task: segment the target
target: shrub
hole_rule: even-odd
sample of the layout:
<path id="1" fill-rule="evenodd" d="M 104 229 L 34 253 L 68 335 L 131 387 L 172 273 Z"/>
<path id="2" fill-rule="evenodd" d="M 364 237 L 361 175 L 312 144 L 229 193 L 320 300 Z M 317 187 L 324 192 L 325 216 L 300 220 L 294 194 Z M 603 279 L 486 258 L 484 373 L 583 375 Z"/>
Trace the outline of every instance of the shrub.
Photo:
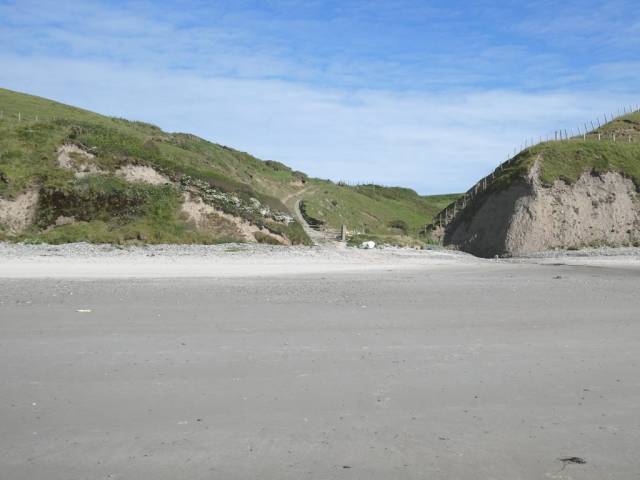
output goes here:
<path id="1" fill-rule="evenodd" d="M 389 222 L 389 227 L 399 230 L 404 234 L 406 235 L 409 231 L 409 227 L 407 223 L 403 220 L 402 220 L 396 219 L 398 220 L 393 220 Z"/>

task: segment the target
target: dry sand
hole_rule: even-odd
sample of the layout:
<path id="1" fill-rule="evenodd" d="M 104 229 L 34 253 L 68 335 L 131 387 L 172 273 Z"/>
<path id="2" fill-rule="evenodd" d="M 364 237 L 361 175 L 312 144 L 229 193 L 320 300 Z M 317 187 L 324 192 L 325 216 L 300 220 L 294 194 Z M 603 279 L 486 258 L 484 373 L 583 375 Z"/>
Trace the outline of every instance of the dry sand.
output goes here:
<path id="1" fill-rule="evenodd" d="M 398 269 L 415 269 L 427 266 L 431 268 L 482 265 L 487 261 L 462 253 L 444 250 L 421 251 L 406 249 L 363 250 L 351 248 L 319 247 L 284 247 L 249 244 L 230 244 L 211 246 L 178 246 L 172 245 L 120 248 L 79 244 L 54 246 L 0 244 L 0 278 L 108 278 L 227 277 L 297 275 L 301 274 Z"/>
<path id="2" fill-rule="evenodd" d="M 481 260 L 448 252 L 287 250 L 267 247 L 161 247 L 130 251 L 88 246 L 38 247 L 0 245 L 0 470 L 0 478 L 34 480 L 132 478 L 175 479 L 638 479 L 640 434 L 640 321 L 640 271 L 637 252 L 593 252 L 588 256 L 549 254 L 541 258 L 506 261 Z M 585 464 L 565 463 L 562 457 L 584 458 Z M 606 266 L 585 265 L 596 257 Z"/>

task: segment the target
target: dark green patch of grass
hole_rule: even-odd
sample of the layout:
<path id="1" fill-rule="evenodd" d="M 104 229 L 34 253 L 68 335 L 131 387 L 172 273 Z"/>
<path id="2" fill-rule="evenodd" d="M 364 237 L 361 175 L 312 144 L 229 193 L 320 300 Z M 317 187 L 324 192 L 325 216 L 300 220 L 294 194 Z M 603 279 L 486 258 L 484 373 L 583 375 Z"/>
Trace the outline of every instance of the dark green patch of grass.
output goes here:
<path id="1" fill-rule="evenodd" d="M 419 201 L 420 197 L 414 190 L 408 188 L 396 187 L 388 187 L 372 184 L 366 184 L 353 187 L 352 188 L 357 192 L 374 199 L 384 198 L 399 201 Z"/>
<path id="2" fill-rule="evenodd" d="M 58 216 L 72 217 L 80 221 L 97 220 L 124 224 L 136 217 L 146 216 L 153 222 L 172 222 L 179 205 L 179 192 L 172 186 L 156 186 L 139 183 L 130 183 L 115 177 L 100 175 L 91 175 L 74 181 L 62 187 L 45 185 L 41 190 L 39 203 L 37 224 L 43 228 L 53 224 Z"/>
<path id="3" fill-rule="evenodd" d="M 83 241 L 98 243 L 200 243 L 207 244 L 228 241 L 238 241 L 238 238 L 220 238 L 211 233 L 200 231 L 185 223 L 179 218 L 180 194 L 174 187 L 168 185 L 162 186 L 129 183 L 114 177 L 96 175 L 80 179 L 62 188 L 44 186 L 41 192 L 37 225 L 41 229 L 32 231 L 21 237 L 22 241 L 60 243 Z M 74 218 L 74 223 L 58 226 L 53 226 L 54 221 L 61 216 Z"/>
<path id="4" fill-rule="evenodd" d="M 96 220 L 89 222 L 82 222 L 60 226 L 44 231 L 23 235 L 17 239 L 30 243 L 43 243 L 58 244 L 84 241 L 92 243 L 131 244 L 190 244 L 194 243 L 203 244 L 213 244 L 233 242 L 241 242 L 237 238 L 213 236 L 191 229 L 184 225 L 175 223 L 160 225 L 146 219 L 142 219 L 122 225 Z"/>

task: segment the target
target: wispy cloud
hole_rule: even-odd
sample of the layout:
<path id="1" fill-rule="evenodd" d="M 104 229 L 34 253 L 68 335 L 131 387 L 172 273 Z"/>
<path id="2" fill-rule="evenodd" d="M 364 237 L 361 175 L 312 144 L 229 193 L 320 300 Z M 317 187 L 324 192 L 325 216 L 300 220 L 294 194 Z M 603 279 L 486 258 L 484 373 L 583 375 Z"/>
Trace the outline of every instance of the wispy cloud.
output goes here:
<path id="1" fill-rule="evenodd" d="M 320 177 L 409 185 L 427 194 L 463 190 L 505 158 L 509 151 L 527 139 L 561 127 L 568 127 L 625 103 L 636 102 L 633 79 L 637 66 L 632 47 L 604 60 L 567 59 L 561 50 L 537 46 L 540 36 L 556 36 L 568 44 L 574 40 L 559 36 L 562 24 L 543 22 L 550 3 L 530 4 L 525 20 L 508 9 L 479 9 L 475 3 L 453 5 L 407 1 L 374 3 L 365 1 L 323 2 L 269 1 L 257 7 L 253 2 L 131 3 L 72 2 L 54 3 L 43 0 L 0 1 L 0 85 L 49 97 L 109 114 L 149 121 L 171 130 L 189 131 L 267 158 L 277 159 Z M 577 36 L 593 27 L 588 17 L 573 26 Z M 487 29 L 488 19 L 499 27 Z M 638 29 L 631 21 L 625 28 Z"/>

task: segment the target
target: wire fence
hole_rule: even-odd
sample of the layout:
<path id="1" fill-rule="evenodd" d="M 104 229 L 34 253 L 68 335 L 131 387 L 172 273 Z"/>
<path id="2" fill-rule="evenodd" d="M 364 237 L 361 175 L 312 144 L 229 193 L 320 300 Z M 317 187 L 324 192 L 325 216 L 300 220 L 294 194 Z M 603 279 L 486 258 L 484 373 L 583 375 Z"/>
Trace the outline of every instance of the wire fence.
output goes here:
<path id="1" fill-rule="evenodd" d="M 640 105 L 622 107 L 617 113 L 606 114 L 592 121 L 587 122 L 575 128 L 565 129 L 560 129 L 535 139 L 528 139 L 511 153 L 506 161 L 502 163 L 489 174 L 481 179 L 466 192 L 455 201 L 450 204 L 433 217 L 432 224 L 425 226 L 425 233 L 429 227 L 446 227 L 458 218 L 459 214 L 479 195 L 488 189 L 503 170 L 511 166 L 520 154 L 543 143 L 556 142 L 583 141 L 607 141 L 617 143 L 640 143 L 640 137 L 635 134 L 613 131 L 602 131 L 605 125 L 630 114 L 640 112 Z"/>
<path id="2" fill-rule="evenodd" d="M 0 120 L 13 121 L 20 123 L 30 123 L 44 121 L 54 121 L 62 117 L 49 116 L 35 115 L 30 115 L 20 112 L 21 111 L 12 112 L 0 109 Z"/>

